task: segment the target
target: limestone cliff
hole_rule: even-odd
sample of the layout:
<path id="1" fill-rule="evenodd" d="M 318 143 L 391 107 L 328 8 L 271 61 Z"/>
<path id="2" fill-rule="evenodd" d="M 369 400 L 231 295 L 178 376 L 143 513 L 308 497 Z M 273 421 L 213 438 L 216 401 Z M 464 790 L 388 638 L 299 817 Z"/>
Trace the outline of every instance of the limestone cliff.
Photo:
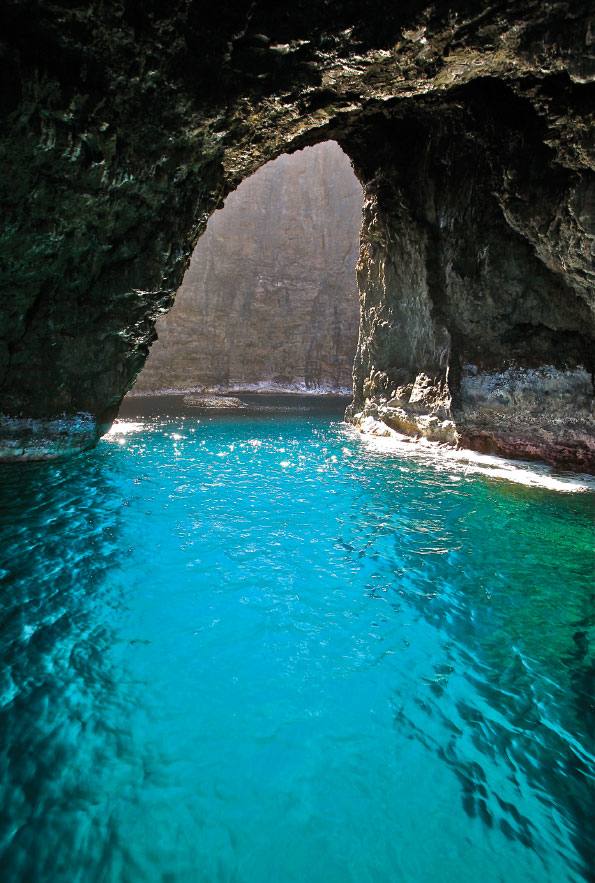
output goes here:
<path id="1" fill-rule="evenodd" d="M 194 1 L 79 5 L 45 0 L 7 0 L 0 11 L 0 186 L 1 202 L 0 401 L 5 455 L 41 457 L 45 453 L 90 445 L 106 428 L 145 361 L 157 317 L 168 310 L 206 219 L 241 181 L 277 155 L 335 138 L 351 158 L 367 199 L 359 271 L 363 308 L 351 420 L 368 411 L 382 414 L 410 432 L 426 432 L 484 448 L 544 456 L 550 461 L 595 471 L 593 388 L 595 325 L 595 110 L 595 27 L 591 0 L 460 2 L 355 3 L 309 0 L 292 7 L 261 0 L 241 0 L 211 7 Z M 61 414 L 68 426 L 56 431 Z"/>
<path id="2" fill-rule="evenodd" d="M 359 302 L 355 276 L 362 211 L 362 192 L 348 159 L 335 142 L 327 142 L 269 162 L 228 196 L 224 209 L 214 213 L 198 243 L 171 312 L 157 320 L 158 340 L 152 344 L 147 362 L 132 392 L 195 388 L 215 391 L 252 388 L 305 391 L 350 391 L 359 324 Z"/>

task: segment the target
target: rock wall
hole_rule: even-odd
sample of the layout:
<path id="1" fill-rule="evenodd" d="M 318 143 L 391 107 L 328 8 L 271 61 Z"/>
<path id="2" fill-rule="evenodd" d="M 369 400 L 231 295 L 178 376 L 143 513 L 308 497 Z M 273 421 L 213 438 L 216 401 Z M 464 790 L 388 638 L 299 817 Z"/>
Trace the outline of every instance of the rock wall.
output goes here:
<path id="1" fill-rule="evenodd" d="M 336 142 L 326 142 L 268 163 L 230 194 L 223 209 L 214 213 L 197 245 L 172 310 L 156 322 L 158 340 L 152 344 L 147 362 L 133 389 L 134 393 L 162 390 L 205 389 L 215 391 L 234 389 L 262 389 L 292 391 L 351 391 L 353 362 L 358 337 L 359 301 L 354 269 L 358 258 L 363 195 L 349 161 Z"/>
<path id="2" fill-rule="evenodd" d="M 390 122 L 383 117 L 370 122 L 374 143 L 394 145 L 371 156 L 366 141 L 348 145 L 358 167 L 369 177 L 358 275 L 362 298 L 362 322 L 350 419 L 357 423 L 367 416 L 376 416 L 399 431 L 506 455 L 544 458 L 552 463 L 592 471 L 595 465 L 595 348 L 593 268 L 593 219 L 569 210 L 573 204 L 584 205 L 591 199 L 592 179 L 585 173 L 558 168 L 554 152 L 543 144 L 543 122 L 530 104 L 491 79 L 461 88 L 438 110 L 419 101 L 404 104 Z M 534 217 L 542 215 L 538 240 Z"/>
<path id="3" fill-rule="evenodd" d="M 425 432 L 483 448 L 543 456 L 554 462 L 595 472 L 592 375 L 595 334 L 595 27 L 591 0 L 532 2 L 463 0 L 455 5 L 414 0 L 396 5 L 308 0 L 290 8 L 264 0 L 231 0 L 222 7 L 164 1 L 75 4 L 53 0 L 6 0 L 0 10 L 0 287 L 0 455 L 38 457 L 91 445 L 110 423 L 146 359 L 157 317 L 168 311 L 206 219 L 239 184 L 272 158 L 334 138 L 351 158 L 367 199 L 359 271 L 364 307 L 354 379 L 352 419 L 374 409 L 410 432 Z"/>

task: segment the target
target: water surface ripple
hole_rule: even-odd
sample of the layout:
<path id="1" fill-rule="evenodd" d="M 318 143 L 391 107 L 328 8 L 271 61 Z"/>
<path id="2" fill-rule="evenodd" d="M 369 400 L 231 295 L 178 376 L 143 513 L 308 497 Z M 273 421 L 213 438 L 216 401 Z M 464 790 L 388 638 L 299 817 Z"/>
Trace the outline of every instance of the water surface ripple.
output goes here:
<path id="1" fill-rule="evenodd" d="M 356 434 L 323 415 L 281 415 L 249 419 L 176 417 L 148 420 L 104 439 L 95 451 L 64 462 L 2 469 L 0 685 L 0 859 L 3 883 L 216 883 L 435 883 L 561 883 L 589 878 L 593 809 L 592 701 L 593 641 L 592 567 L 594 495 L 526 487 L 367 448 Z"/>

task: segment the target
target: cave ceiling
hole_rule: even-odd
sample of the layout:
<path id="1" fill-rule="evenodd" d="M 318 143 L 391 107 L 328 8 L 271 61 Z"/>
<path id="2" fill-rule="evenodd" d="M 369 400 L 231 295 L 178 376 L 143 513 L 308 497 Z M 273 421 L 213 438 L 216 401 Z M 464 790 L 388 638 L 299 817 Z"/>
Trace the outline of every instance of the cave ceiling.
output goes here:
<path id="1" fill-rule="evenodd" d="M 595 21 L 592 2 L 572 2 L 309 2 L 287 5 L 265 2 L 57 2 L 4 0 L 0 14 L 0 185 L 2 197 L 0 344 L 0 408 L 7 418 L 53 419 L 61 415 L 91 415 L 96 438 L 107 427 L 146 359 L 157 316 L 170 307 L 194 246 L 209 216 L 241 180 L 278 155 L 333 138 L 350 157 L 366 194 L 359 275 L 366 345 L 355 360 L 355 398 L 360 407 L 428 376 L 438 400 L 450 383 L 445 408 L 461 408 L 464 367 L 501 373 L 511 366 L 593 372 L 595 253 L 595 94 Z M 409 341 L 396 353 L 391 328 Z"/>

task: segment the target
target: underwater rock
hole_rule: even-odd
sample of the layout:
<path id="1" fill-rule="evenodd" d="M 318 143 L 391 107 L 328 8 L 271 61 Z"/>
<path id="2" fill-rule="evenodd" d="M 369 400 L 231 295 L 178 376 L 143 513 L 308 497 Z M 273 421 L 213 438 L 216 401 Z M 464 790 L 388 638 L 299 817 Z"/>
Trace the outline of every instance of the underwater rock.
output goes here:
<path id="1" fill-rule="evenodd" d="M 246 406 L 241 400 L 235 397 L 227 396 L 202 395 L 196 394 L 190 394 L 184 396 L 183 400 L 185 404 L 202 408 L 219 409 L 227 409 L 242 408 Z"/>

